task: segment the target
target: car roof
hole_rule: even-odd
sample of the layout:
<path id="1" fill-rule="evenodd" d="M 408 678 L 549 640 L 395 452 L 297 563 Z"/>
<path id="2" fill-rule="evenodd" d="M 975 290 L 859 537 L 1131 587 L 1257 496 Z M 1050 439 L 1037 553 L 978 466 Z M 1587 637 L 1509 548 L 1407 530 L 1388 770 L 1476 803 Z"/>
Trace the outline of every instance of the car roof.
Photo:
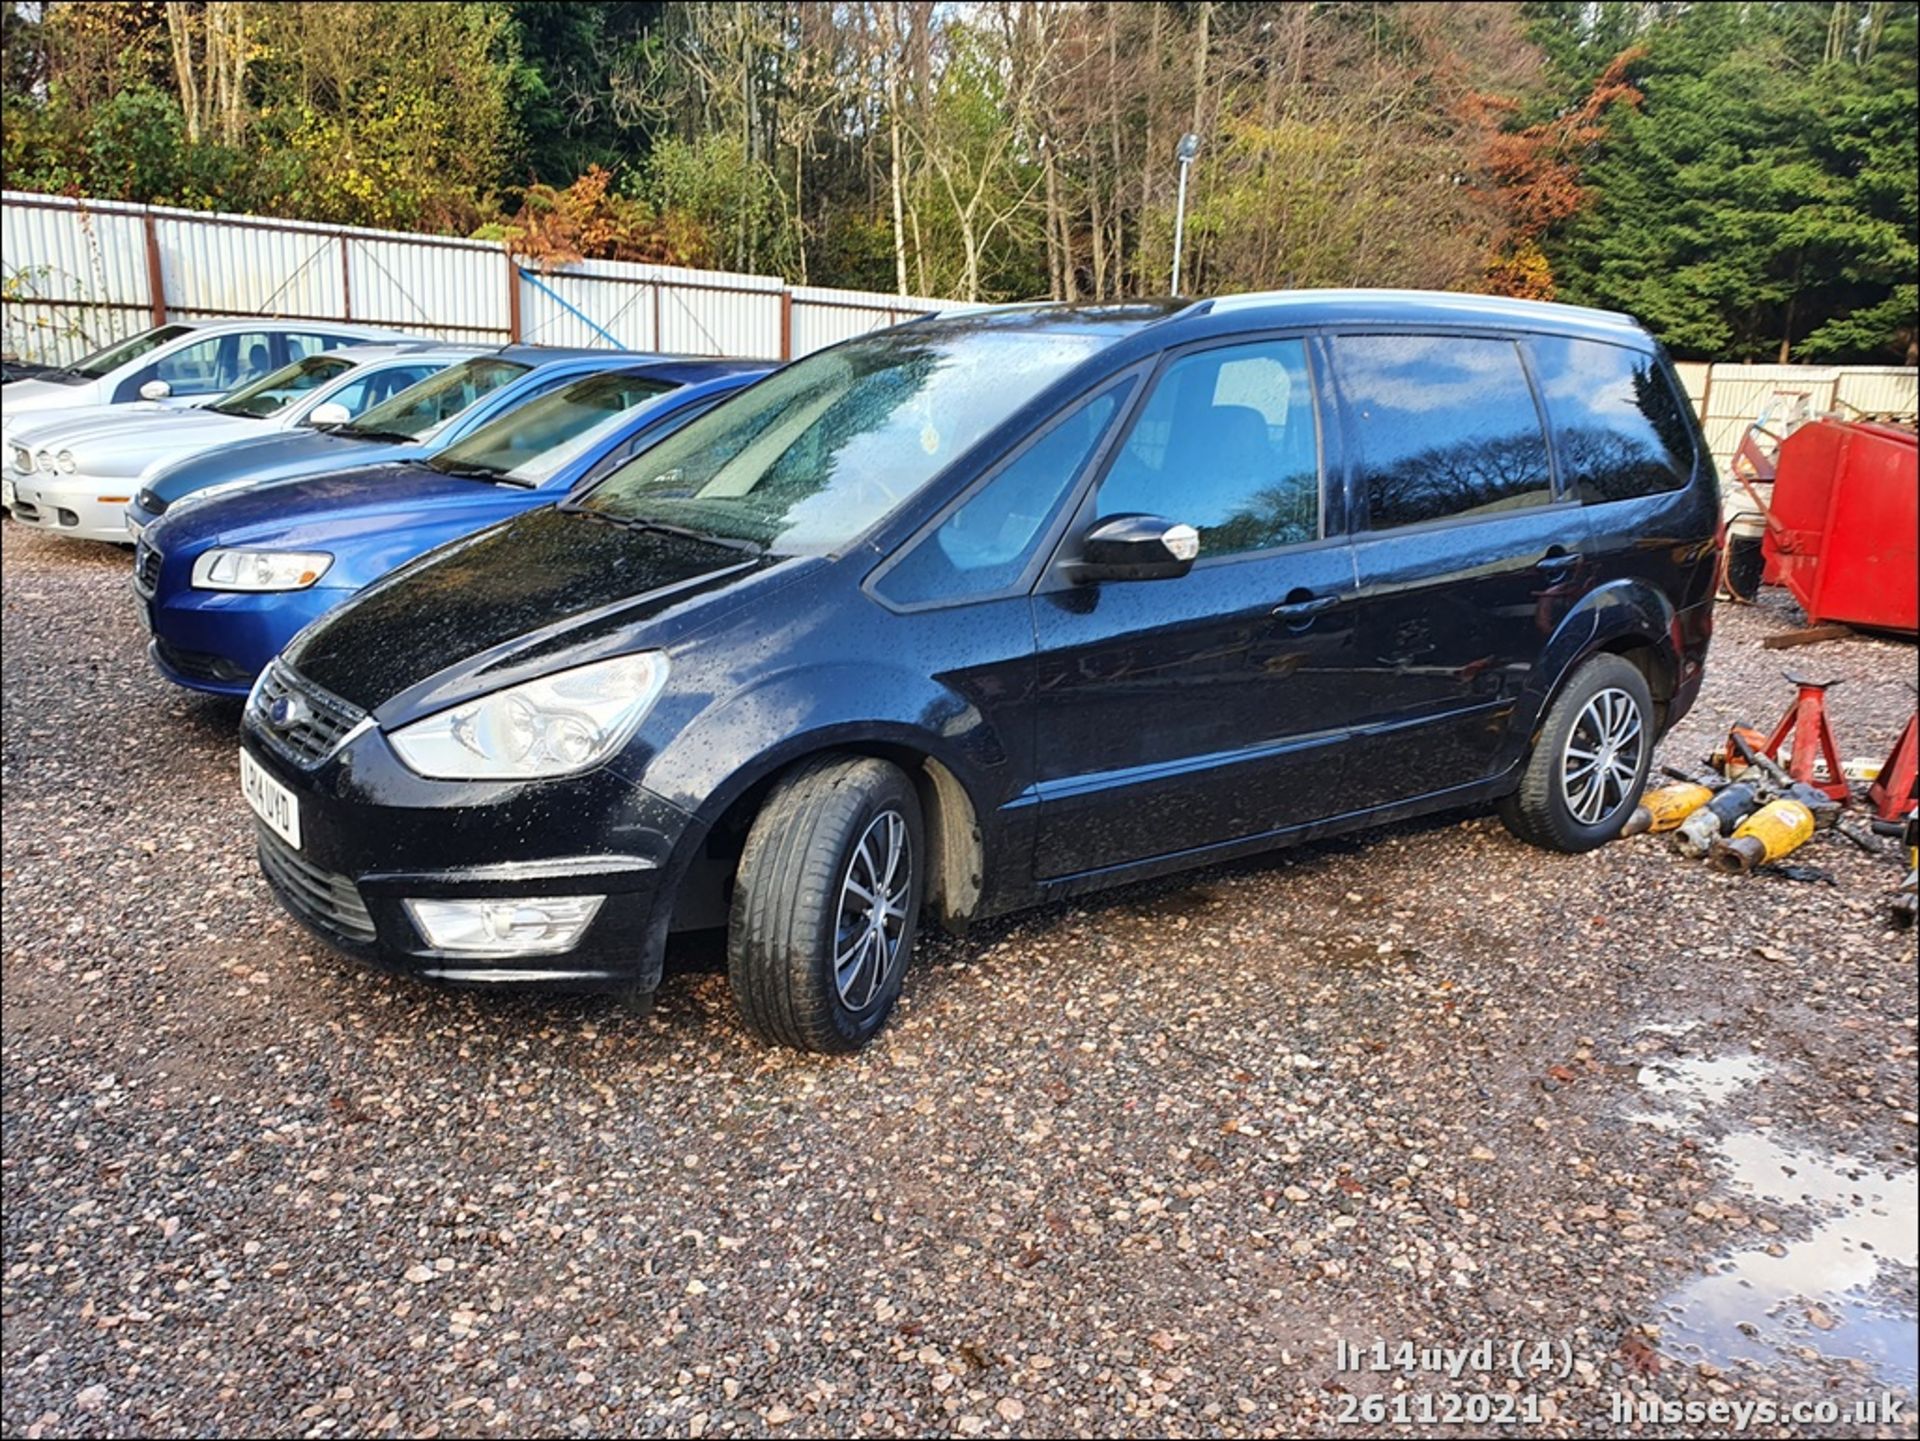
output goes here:
<path id="1" fill-rule="evenodd" d="M 973 329 L 1105 330 L 1117 337 L 1164 325 L 1166 342 L 1242 329 L 1288 326 L 1362 324 L 1448 324 L 1590 336 L 1644 346 L 1652 342 L 1636 320 L 1622 313 L 1557 303 L 1443 291 L 1353 288 L 1278 290 L 1195 299 L 1164 299 L 1071 305 L 1049 302 L 940 312 L 905 323 L 902 328 L 916 331 L 924 327 L 950 333 Z"/>
<path id="2" fill-rule="evenodd" d="M 418 339 L 390 327 L 371 326 L 354 322 L 329 320 L 298 320 L 269 315 L 202 318 L 170 317 L 164 324 L 188 329 L 222 333 L 252 329 L 317 330 L 367 337 L 370 341 L 396 343 Z"/>
<path id="3" fill-rule="evenodd" d="M 1355 288 L 1283 290 L 1228 295 L 1195 301 L 1182 317 L 1237 316 L 1267 324 L 1415 323 L 1483 324 L 1491 327 L 1587 334 L 1598 331 L 1640 338 L 1646 334 L 1637 321 L 1624 313 L 1573 305 L 1484 294 L 1421 290 Z"/>
<path id="4" fill-rule="evenodd" d="M 671 358 L 618 367 L 621 374 L 654 378 L 684 386 L 694 385 L 732 375 L 759 375 L 777 367 L 781 362 L 766 360 L 687 358 Z"/>
<path id="5" fill-rule="evenodd" d="M 330 350 L 315 352 L 301 359 L 314 359 L 329 355 L 348 358 L 360 366 L 400 358 L 415 358 L 425 355 L 429 356 L 445 348 L 428 341 L 410 341 L 393 344 L 361 344 L 337 347 Z"/>

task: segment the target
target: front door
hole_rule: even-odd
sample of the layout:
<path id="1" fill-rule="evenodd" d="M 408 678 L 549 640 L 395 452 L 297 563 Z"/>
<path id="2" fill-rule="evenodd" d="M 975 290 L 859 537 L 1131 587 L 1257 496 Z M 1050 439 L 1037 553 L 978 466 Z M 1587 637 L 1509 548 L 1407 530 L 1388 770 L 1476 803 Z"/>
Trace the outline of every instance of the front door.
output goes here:
<path id="1" fill-rule="evenodd" d="M 1344 539 L 1328 522 L 1314 381 L 1305 339 L 1288 337 L 1190 350 L 1165 364 L 1075 526 L 1075 535 L 1105 516 L 1143 512 L 1197 528 L 1201 551 L 1192 572 L 1178 579 L 1072 584 L 1055 569 L 1033 598 L 1037 651 L 1036 742 L 1039 806 L 1035 873 L 1043 879 L 1066 877 L 1282 830 L 1339 811 L 1344 676 L 1351 660 L 1353 561 Z"/>
<path id="2" fill-rule="evenodd" d="M 1579 504 L 1558 495 L 1538 405 L 1516 343 L 1503 337 L 1394 335 L 1336 336 L 1332 361 L 1355 507 L 1355 733 L 1349 754 L 1346 790 L 1355 807 L 1372 807 L 1470 785 L 1495 774 L 1516 702 L 1549 640 L 1590 582 L 1587 527 Z"/>

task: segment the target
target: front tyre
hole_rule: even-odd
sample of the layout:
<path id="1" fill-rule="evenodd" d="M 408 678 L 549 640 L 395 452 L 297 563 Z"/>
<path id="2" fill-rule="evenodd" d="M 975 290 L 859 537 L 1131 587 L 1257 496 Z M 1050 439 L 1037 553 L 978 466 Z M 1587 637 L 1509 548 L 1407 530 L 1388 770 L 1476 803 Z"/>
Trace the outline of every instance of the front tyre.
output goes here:
<path id="1" fill-rule="evenodd" d="M 763 1040 L 807 1051 L 842 1053 L 858 1050 L 883 1025 L 898 996 L 914 938 L 924 887 L 923 821 L 918 795 L 911 781 L 891 763 L 863 757 L 826 757 L 807 763 L 780 781 L 762 806 L 748 836 L 739 866 L 729 922 L 729 980 L 743 1020 Z"/>
<path id="2" fill-rule="evenodd" d="M 1539 847 L 1570 853 L 1586 852 L 1616 838 L 1640 797 L 1648 774 L 1655 739 L 1651 693 L 1640 670 L 1618 655 L 1599 654 L 1582 663 L 1549 707 L 1516 791 L 1501 800 L 1499 810 L 1504 824 L 1517 837 Z"/>

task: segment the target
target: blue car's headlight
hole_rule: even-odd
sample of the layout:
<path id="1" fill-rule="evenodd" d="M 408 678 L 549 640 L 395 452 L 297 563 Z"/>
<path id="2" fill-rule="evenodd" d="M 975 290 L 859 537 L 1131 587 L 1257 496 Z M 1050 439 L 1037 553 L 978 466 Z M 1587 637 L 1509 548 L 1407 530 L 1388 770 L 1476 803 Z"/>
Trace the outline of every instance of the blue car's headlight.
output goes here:
<path id="1" fill-rule="evenodd" d="M 538 779 L 577 773 L 603 762 L 625 744 L 660 695 L 668 675 L 668 658 L 661 652 L 642 652 L 569 669 L 460 704 L 393 731 L 388 739 L 403 762 L 422 777 L 456 780 Z"/>
<path id="2" fill-rule="evenodd" d="M 330 553 L 231 549 L 213 549 L 196 558 L 191 575 L 191 586 L 199 589 L 240 592 L 286 592 L 309 588 L 324 575 L 334 560 Z"/>

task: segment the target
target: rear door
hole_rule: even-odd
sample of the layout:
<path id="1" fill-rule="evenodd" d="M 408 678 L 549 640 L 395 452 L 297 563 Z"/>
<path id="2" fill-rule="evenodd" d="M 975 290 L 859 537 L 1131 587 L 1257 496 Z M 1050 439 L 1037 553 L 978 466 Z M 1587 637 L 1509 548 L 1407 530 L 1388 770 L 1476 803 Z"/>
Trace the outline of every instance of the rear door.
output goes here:
<path id="1" fill-rule="evenodd" d="M 1346 721 L 1345 674 L 1352 648 L 1353 558 L 1327 501 L 1311 341 L 1297 335 L 1211 344 L 1166 360 L 1072 529 L 1076 536 L 1104 516 L 1146 512 L 1199 530 L 1200 555 L 1189 575 L 1175 579 L 1073 585 L 1056 566 L 1033 599 L 1038 654 L 1037 769 L 1040 806 L 1035 873 L 1048 879 L 1114 867 L 1280 830 L 1340 810 L 1340 737 Z"/>
<path id="2" fill-rule="evenodd" d="M 1330 342 L 1356 529 L 1355 667 L 1351 692 L 1357 723 L 1343 785 L 1354 808 L 1370 807 L 1469 785 L 1493 775 L 1514 707 L 1547 641 L 1588 584 L 1588 532 L 1579 503 L 1559 488 L 1532 378 L 1516 339 L 1496 334 L 1340 334 Z"/>

